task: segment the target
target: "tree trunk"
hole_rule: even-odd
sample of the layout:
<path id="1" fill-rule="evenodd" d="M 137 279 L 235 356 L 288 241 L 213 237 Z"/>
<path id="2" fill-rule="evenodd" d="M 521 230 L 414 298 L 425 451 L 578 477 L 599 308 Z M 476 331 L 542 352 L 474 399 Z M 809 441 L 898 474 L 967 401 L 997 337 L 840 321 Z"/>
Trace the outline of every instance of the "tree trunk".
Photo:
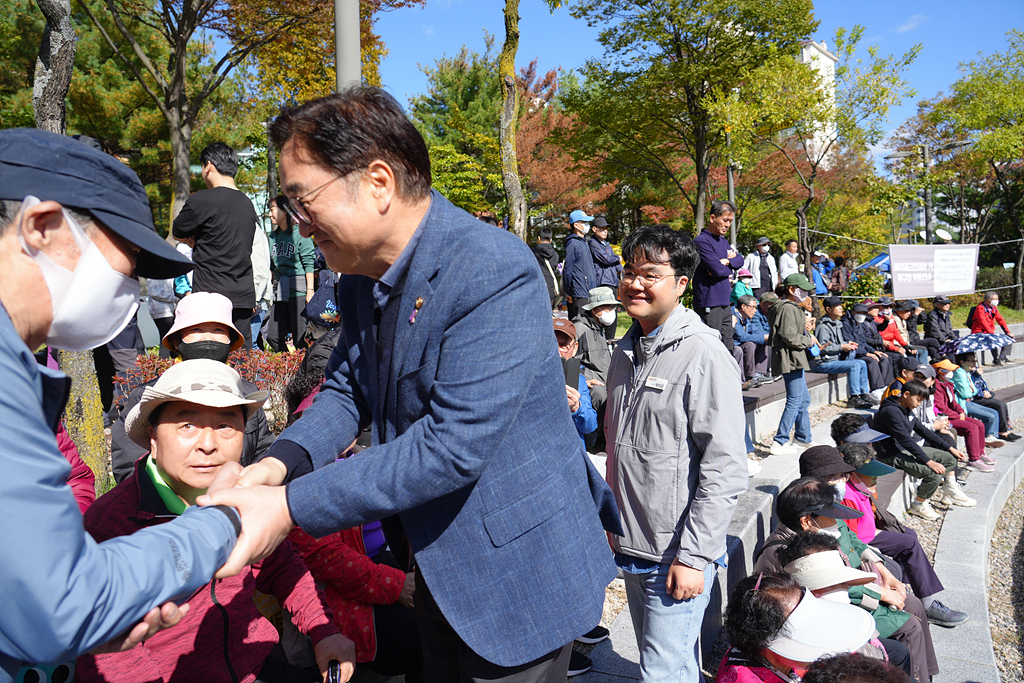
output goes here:
<path id="1" fill-rule="evenodd" d="M 1024 242 L 1020 242 L 1019 246 L 1013 274 L 1015 287 L 1014 290 L 1014 308 L 1018 311 L 1024 309 L 1024 287 L 1022 287 L 1022 272 L 1024 264 Z M 1024 230 L 1020 233 L 1024 238 Z"/>
<path id="2" fill-rule="evenodd" d="M 172 112 L 174 120 L 168 121 L 172 152 L 173 195 L 171 215 L 170 219 L 172 224 L 191 194 L 190 147 L 192 129 L 190 124 L 181 123 L 181 111 L 175 108 Z"/>
<path id="3" fill-rule="evenodd" d="M 526 237 L 526 202 L 518 172 L 518 165 L 516 151 L 516 134 L 518 111 L 518 90 L 514 73 L 515 61 L 519 40 L 518 19 L 518 0 L 506 0 L 505 11 L 505 22 L 506 36 L 499 60 L 499 73 L 503 97 L 503 102 L 499 126 L 499 138 L 502 178 L 509 211 L 510 226 L 513 232 L 525 241 Z"/>
<path id="4" fill-rule="evenodd" d="M 68 433 L 77 446 L 80 456 L 93 472 L 95 476 L 98 495 L 108 487 L 104 485 L 110 482 L 109 457 L 107 443 L 103 427 L 103 414 L 92 351 L 80 352 L 60 351 L 59 356 L 61 370 L 72 378 L 72 388 L 65 414 L 65 425 Z"/>
<path id="5" fill-rule="evenodd" d="M 70 3 L 66 0 L 36 0 L 47 21 L 36 64 L 33 92 L 33 106 L 37 128 L 62 135 L 66 132 L 66 108 L 65 99 L 70 86 L 76 49 L 76 38 L 70 18 Z M 108 452 L 104 434 L 100 396 L 92 352 L 71 352 L 61 351 L 60 356 L 61 369 L 72 378 L 71 393 L 65 415 L 66 427 L 82 458 L 92 470 L 96 478 L 97 487 L 102 487 L 108 478 Z"/>
<path id="6" fill-rule="evenodd" d="M 278 196 L 279 192 L 279 186 L 278 173 L 276 159 L 276 151 L 272 140 L 270 136 L 269 128 L 273 119 L 268 119 L 266 123 L 267 131 L 268 177 L 267 175 L 268 200 L 272 199 Z"/>
<path id="7" fill-rule="evenodd" d="M 72 77 L 76 47 L 76 37 L 70 17 L 71 9 L 69 0 L 37 0 L 38 5 L 46 19 L 46 23 L 36 63 L 33 88 L 33 106 L 37 128 L 64 135 L 66 128 L 66 97 Z"/>

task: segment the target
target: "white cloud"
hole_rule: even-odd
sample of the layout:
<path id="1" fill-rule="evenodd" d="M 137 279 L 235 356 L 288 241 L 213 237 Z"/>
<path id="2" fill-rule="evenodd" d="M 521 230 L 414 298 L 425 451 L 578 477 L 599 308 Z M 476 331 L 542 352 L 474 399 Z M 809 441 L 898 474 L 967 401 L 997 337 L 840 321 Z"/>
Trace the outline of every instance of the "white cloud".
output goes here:
<path id="1" fill-rule="evenodd" d="M 429 38 L 433 38 L 436 37 L 436 31 L 432 25 L 424 25 L 423 30 L 424 34 Z"/>
<path id="2" fill-rule="evenodd" d="M 924 14 L 914 14 L 903 24 L 896 29 L 900 33 L 908 32 L 916 28 L 925 21 L 928 19 Z"/>

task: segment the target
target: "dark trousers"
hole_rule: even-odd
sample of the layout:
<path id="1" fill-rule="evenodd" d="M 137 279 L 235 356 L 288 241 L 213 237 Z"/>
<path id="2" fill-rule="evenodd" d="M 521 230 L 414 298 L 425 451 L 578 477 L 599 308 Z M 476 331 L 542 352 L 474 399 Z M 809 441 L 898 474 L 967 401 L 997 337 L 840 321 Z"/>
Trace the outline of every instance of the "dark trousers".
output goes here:
<path id="1" fill-rule="evenodd" d="M 170 351 L 162 344 L 162 339 L 173 326 L 174 316 L 154 319 L 153 321 L 157 328 L 161 341 L 158 345 L 159 347 L 159 357 L 164 358 L 170 358 Z"/>
<path id="2" fill-rule="evenodd" d="M 232 323 L 243 336 L 244 342 L 241 349 L 252 349 L 252 343 L 251 319 L 254 310 L 245 308 L 232 308 Z"/>
<path id="3" fill-rule="evenodd" d="M 918 681 L 927 681 L 929 676 L 937 675 L 939 670 L 928 622 L 926 612 L 920 599 L 909 593 L 906 597 L 904 611 L 912 615 L 910 619 L 894 633 L 890 637 L 905 645 L 910 652 L 913 669 L 912 678 Z"/>
<path id="4" fill-rule="evenodd" d="M 872 390 L 888 387 L 894 380 L 894 375 L 892 361 L 888 356 L 883 355 L 882 361 L 877 360 L 864 356 L 857 358 L 865 361 L 867 365 L 869 385 Z"/>
<path id="5" fill-rule="evenodd" d="M 732 354 L 734 332 L 732 310 L 731 305 L 727 305 L 707 308 L 704 307 L 694 308 L 698 315 L 705 324 L 712 329 L 720 332 L 723 343 L 730 354 Z"/>
<path id="6" fill-rule="evenodd" d="M 1007 345 L 998 350 L 998 357 L 996 349 L 988 352 L 991 356 L 993 363 L 997 358 L 1000 360 L 1005 362 L 1009 360 L 1009 355 L 1012 345 Z M 979 363 L 983 363 L 985 352 L 981 352 L 977 354 Z"/>
<path id="7" fill-rule="evenodd" d="M 996 410 L 999 414 L 999 432 L 1004 433 L 1010 431 L 1010 427 L 1008 417 L 1007 404 L 1000 399 L 975 397 L 973 401 L 979 405 Z"/>
<path id="8" fill-rule="evenodd" d="M 440 611 L 421 575 L 418 574 L 414 599 L 423 650 L 424 680 L 428 683 L 484 683 L 565 683 L 572 646 L 571 642 L 531 662 L 515 667 L 502 667 L 488 661 L 473 651 L 458 635 Z M 494 633 L 494 637 L 501 637 L 500 633 Z"/>
<path id="9" fill-rule="evenodd" d="M 744 381 L 751 379 L 756 374 L 768 374 L 771 352 L 771 347 L 765 344 L 756 344 L 752 342 L 745 342 L 733 347 L 733 355 L 741 367 Z"/>
<path id="10" fill-rule="evenodd" d="M 575 319 L 580 312 L 580 306 L 585 305 L 588 299 L 584 298 L 580 299 L 572 296 L 572 301 L 567 303 L 567 311 L 568 319 L 571 320 Z"/>
<path id="11" fill-rule="evenodd" d="M 900 642 L 890 639 L 879 638 L 889 660 L 890 665 L 901 669 L 910 677 L 912 673 L 912 664 L 908 648 Z"/>
<path id="12" fill-rule="evenodd" d="M 300 668 L 270 656 L 265 662 L 254 683 L 320 683 L 323 679 L 318 671 Z"/>
<path id="13" fill-rule="evenodd" d="M 270 329 L 268 342 L 274 351 L 287 352 L 286 340 L 290 332 L 295 350 L 307 347 L 304 341 L 305 333 L 301 312 L 305 305 L 305 299 L 301 297 L 293 297 L 286 300 L 280 300 L 275 302 L 271 313 L 273 324 Z"/>
<path id="14" fill-rule="evenodd" d="M 910 584 L 916 596 L 921 599 L 943 591 L 943 586 L 922 548 L 915 532 L 907 527 L 904 533 L 889 531 L 878 531 L 871 545 L 898 562 L 902 568 L 906 582 Z"/>

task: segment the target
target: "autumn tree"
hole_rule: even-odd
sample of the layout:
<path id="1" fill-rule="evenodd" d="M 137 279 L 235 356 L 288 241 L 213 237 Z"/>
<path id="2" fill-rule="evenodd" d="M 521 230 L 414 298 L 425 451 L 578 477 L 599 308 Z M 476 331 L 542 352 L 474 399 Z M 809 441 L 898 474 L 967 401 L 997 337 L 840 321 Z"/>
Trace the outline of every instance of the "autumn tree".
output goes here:
<path id="1" fill-rule="evenodd" d="M 1015 30 L 1008 32 L 1008 47 L 1005 51 L 961 65 L 962 77 L 952 85 L 950 117 L 955 124 L 975 141 L 973 152 L 987 159 L 1002 193 L 1001 207 L 1014 227 L 1018 238 L 1024 238 L 1024 194 L 1017 185 L 1020 179 L 1019 171 L 1024 160 L 1024 31 Z M 1024 266 L 1024 240 L 1018 244 L 1014 270 L 1015 293 L 1014 304 L 1019 311 L 1024 307 L 1024 287 L 1022 277 Z"/>
<path id="2" fill-rule="evenodd" d="M 865 153 L 869 145 L 877 144 L 884 135 L 883 125 L 891 108 L 914 94 L 904 74 L 920 51 L 920 44 L 901 56 L 879 56 L 876 47 L 868 48 L 867 62 L 857 56 L 857 47 L 863 35 L 864 27 L 856 26 L 851 32 L 838 28 L 834 42 L 834 83 L 822 76 L 830 70 L 814 68 L 791 55 L 775 53 L 763 64 L 747 69 L 744 86 L 738 96 L 729 97 L 720 87 L 707 101 L 720 129 L 732 131 L 733 153 L 739 160 L 748 159 L 763 147 L 773 148 L 785 158 L 802 190 L 803 199 L 795 211 L 797 232 L 806 273 L 810 277 L 811 242 L 808 232 L 808 213 L 818 197 L 819 179 L 840 157 Z"/>
<path id="3" fill-rule="evenodd" d="M 171 218 L 175 216 L 190 194 L 189 172 L 193 131 L 203 107 L 236 67 L 260 48 L 268 44 L 285 31 L 298 30 L 326 5 L 327 0 L 248 0 L 242 3 L 223 0 L 159 0 L 152 4 L 129 0 L 102 0 L 102 11 L 94 11 L 87 1 L 82 7 L 116 56 L 133 75 L 165 120 L 170 138 L 172 156 L 173 190 Z M 213 60 L 210 67 L 197 84 L 190 83 L 190 52 L 196 40 L 205 38 L 210 46 L 215 36 L 226 43 L 226 49 Z M 139 35 L 154 30 L 161 40 L 159 49 L 167 58 L 160 59 L 156 46 L 148 47 Z M 112 20 L 116 30 L 110 31 L 100 17 Z"/>
<path id="4" fill-rule="evenodd" d="M 684 199 L 700 231 L 706 211 L 708 174 L 723 150 L 724 132 L 715 122 L 709 105 L 741 84 L 747 74 L 773 54 L 793 55 L 816 28 L 810 0 L 782 0 L 766 3 L 755 0 L 585 0 L 573 6 L 572 14 L 602 28 L 599 39 L 605 51 L 603 60 L 589 60 L 581 72 L 591 85 L 566 98 L 568 110 L 577 116 L 573 134 L 562 139 L 577 159 L 599 151 L 624 183 L 630 176 L 659 181 Z"/>

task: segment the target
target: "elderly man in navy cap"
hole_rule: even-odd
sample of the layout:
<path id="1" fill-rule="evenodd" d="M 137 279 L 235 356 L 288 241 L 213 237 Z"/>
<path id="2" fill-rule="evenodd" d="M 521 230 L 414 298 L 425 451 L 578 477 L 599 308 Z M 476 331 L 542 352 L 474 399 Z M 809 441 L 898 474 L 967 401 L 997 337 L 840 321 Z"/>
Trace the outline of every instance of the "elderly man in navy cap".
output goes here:
<path id="1" fill-rule="evenodd" d="M 12 681 L 22 662 L 57 663 L 102 646 L 105 652 L 128 648 L 180 619 L 185 610 L 173 604 L 207 583 L 228 557 L 240 532 L 240 518 L 232 508 L 191 508 L 177 520 L 127 537 L 97 544 L 83 531 L 82 518 L 67 481 L 69 466 L 58 450 L 54 436 L 69 392 L 70 378 L 37 365 L 32 352 L 44 343 L 60 349 L 85 350 L 107 343 L 130 321 L 139 305 L 138 275 L 166 279 L 186 273 L 192 265 L 156 234 L 144 188 L 135 173 L 115 159 L 68 137 L 31 129 L 0 131 L 0 384 L 0 510 L 4 542 L 0 555 L 0 590 L 5 608 L 0 613 L 0 683 Z"/>

